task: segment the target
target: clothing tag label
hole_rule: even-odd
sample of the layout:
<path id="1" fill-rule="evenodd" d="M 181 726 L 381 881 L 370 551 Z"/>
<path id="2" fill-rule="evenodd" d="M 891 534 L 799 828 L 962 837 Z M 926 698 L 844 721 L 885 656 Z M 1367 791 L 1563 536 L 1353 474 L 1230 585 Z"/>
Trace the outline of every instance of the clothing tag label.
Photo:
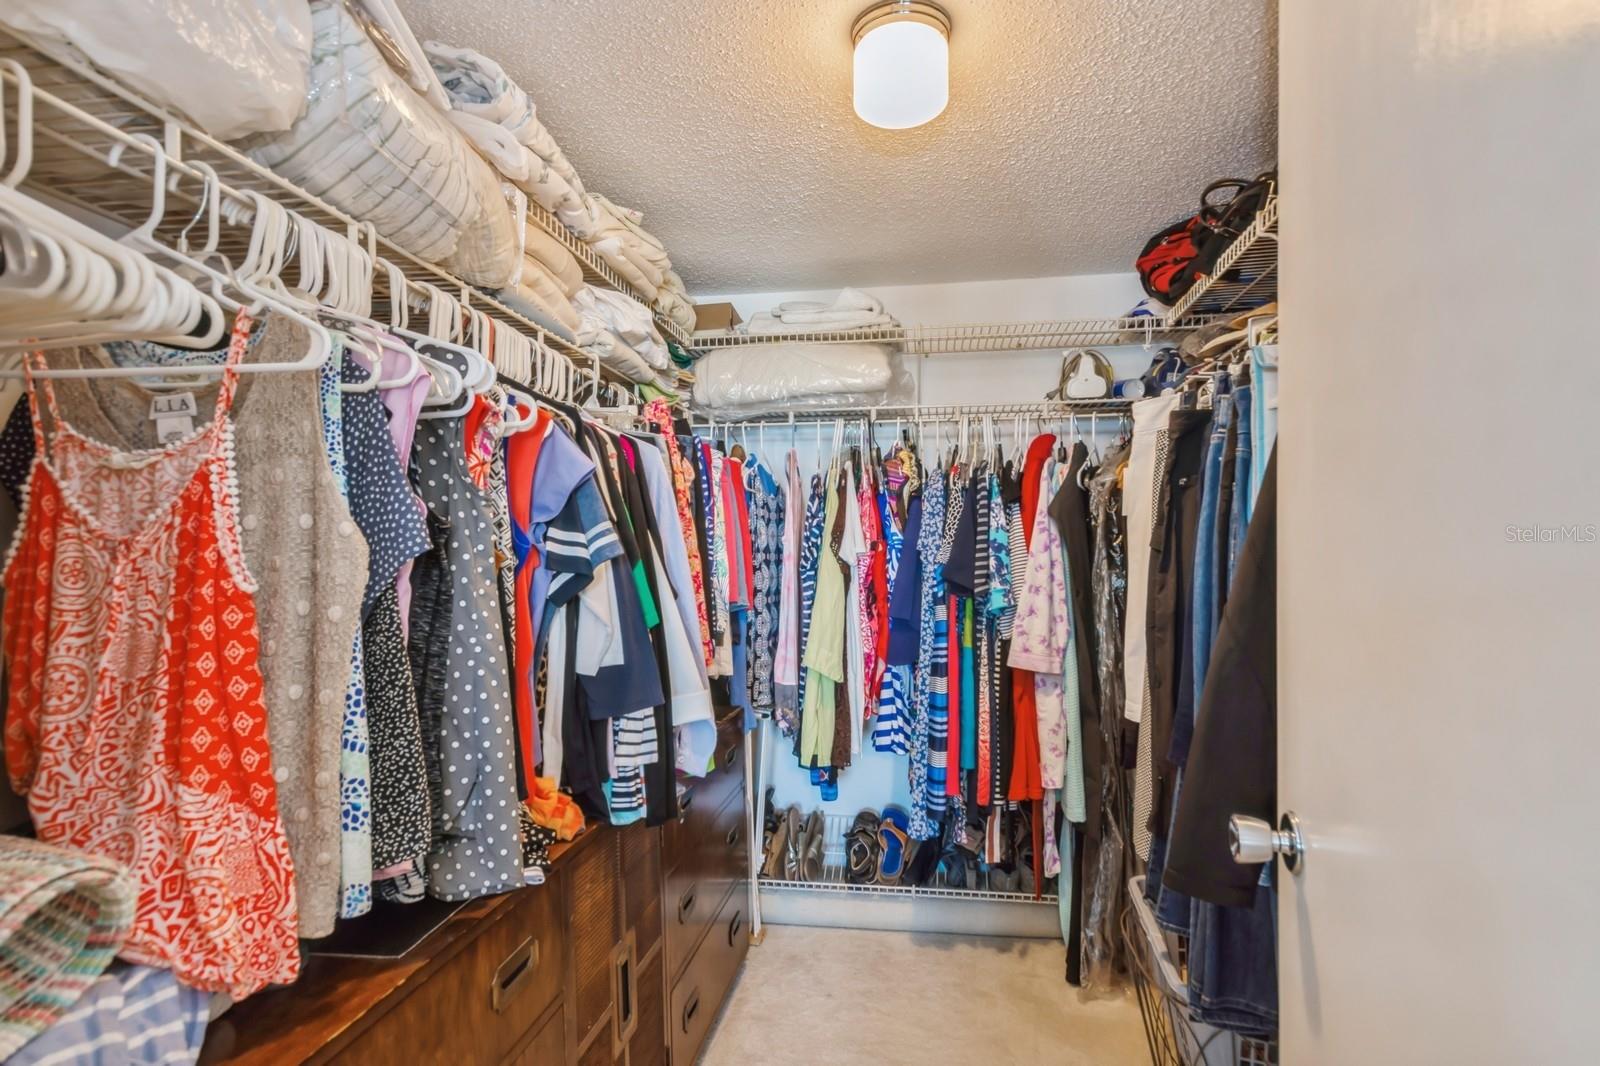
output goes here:
<path id="1" fill-rule="evenodd" d="M 190 416 L 182 415 L 180 416 L 163 416 L 155 418 L 157 435 L 159 443 L 164 444 L 186 437 L 192 434 L 194 430 L 194 419 Z"/>
<path id="2" fill-rule="evenodd" d="M 149 417 L 152 421 L 168 417 L 186 417 L 193 421 L 198 409 L 192 392 L 176 392 L 156 395 L 152 398 Z"/>
<path id="3" fill-rule="evenodd" d="M 156 423 L 157 436 L 160 443 L 165 444 L 192 434 L 197 406 L 192 392 L 176 392 L 152 396 L 149 418 Z"/>

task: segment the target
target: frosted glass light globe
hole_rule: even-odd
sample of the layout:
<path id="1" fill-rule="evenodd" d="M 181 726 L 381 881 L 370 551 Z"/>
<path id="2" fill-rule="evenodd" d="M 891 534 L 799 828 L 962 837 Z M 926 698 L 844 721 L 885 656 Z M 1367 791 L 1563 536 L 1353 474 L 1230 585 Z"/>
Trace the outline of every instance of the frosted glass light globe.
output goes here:
<path id="1" fill-rule="evenodd" d="M 855 113 L 868 124 L 887 129 L 905 129 L 920 126 L 939 116 L 947 105 L 949 94 L 948 19 L 940 8 L 924 3 L 886 3 L 869 10 L 857 20 L 855 34 L 853 96 Z"/>

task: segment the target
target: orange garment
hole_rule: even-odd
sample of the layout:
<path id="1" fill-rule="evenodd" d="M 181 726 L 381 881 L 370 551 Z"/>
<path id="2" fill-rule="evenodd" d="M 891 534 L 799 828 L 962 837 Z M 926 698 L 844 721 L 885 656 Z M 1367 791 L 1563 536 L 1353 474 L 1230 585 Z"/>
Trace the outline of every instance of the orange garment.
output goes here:
<path id="1" fill-rule="evenodd" d="M 231 425 L 227 417 L 252 320 L 239 314 L 211 422 L 162 448 L 122 453 L 62 424 L 50 382 L 29 382 L 37 445 L 16 545 L 5 571 L 4 646 L 11 686 L 6 732 L 6 765 L 15 790 L 25 794 L 40 840 L 117 860 L 130 868 L 139 889 L 134 924 L 120 955 L 128 961 L 171 969 L 184 984 L 242 999 L 268 984 L 293 982 L 300 966 L 293 866 L 280 817 L 266 731 L 253 578 L 247 572 L 239 539 Z M 41 395 L 52 427 L 46 434 Z"/>
<path id="2" fill-rule="evenodd" d="M 585 822 L 583 814 L 571 796 L 558 790 L 555 780 L 547 777 L 530 777 L 528 781 L 529 795 L 524 804 L 534 822 L 555 832 L 558 840 L 566 841 L 575 838 L 584 828 Z"/>
<path id="3" fill-rule="evenodd" d="M 534 697 L 536 621 L 530 617 L 530 601 L 533 576 L 540 561 L 536 550 L 530 549 L 526 557 L 518 561 L 514 576 L 515 599 L 513 614 L 514 633 L 512 642 L 514 657 L 512 686 L 515 733 L 523 781 L 533 781 L 542 755 L 539 749 L 540 723 Z M 533 488 L 539 456 L 553 417 L 546 409 L 538 408 L 533 426 L 507 439 L 505 457 L 509 514 L 513 525 L 514 541 L 518 533 L 527 538 L 531 522 Z M 518 405 L 518 418 L 526 418 L 530 412 L 525 406 Z"/>

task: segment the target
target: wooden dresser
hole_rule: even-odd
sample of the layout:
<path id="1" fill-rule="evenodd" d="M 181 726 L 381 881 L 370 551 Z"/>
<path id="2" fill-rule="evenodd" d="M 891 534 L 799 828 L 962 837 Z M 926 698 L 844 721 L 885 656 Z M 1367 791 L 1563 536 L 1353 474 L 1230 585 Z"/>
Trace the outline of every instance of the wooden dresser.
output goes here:
<path id="1" fill-rule="evenodd" d="M 200 1062 L 262 1066 L 302 1063 L 433 1063 L 492 1066 L 692 1066 L 748 952 L 748 893 L 742 740 L 736 711 L 720 721 L 716 770 L 691 784 L 680 819 L 661 828 L 600 826 L 552 850 L 552 867 L 546 884 L 468 903 L 400 959 L 312 955 L 294 987 L 255 996 L 210 1024 Z"/>

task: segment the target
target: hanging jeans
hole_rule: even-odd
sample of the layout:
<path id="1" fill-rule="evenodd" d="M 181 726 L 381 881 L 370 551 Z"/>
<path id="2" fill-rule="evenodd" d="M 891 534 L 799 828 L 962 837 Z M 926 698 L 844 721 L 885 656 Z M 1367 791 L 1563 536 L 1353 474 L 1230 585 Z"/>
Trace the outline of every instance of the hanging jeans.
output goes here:
<path id="1" fill-rule="evenodd" d="M 1250 906 L 1225 906 L 1194 899 L 1190 912 L 1189 979 L 1190 1003 L 1195 1018 L 1205 1023 L 1251 1035 L 1271 1034 L 1277 1023 L 1276 902 L 1270 879 L 1274 864 L 1267 863 L 1252 895 Z M 1237 389 L 1234 414 L 1239 460 L 1233 517 L 1229 530 L 1230 539 L 1245 540 L 1238 501 L 1248 495 L 1250 435 L 1248 431 L 1249 389 Z M 1275 589 L 1249 609 L 1245 605 L 1257 591 L 1260 580 L 1242 580 L 1228 608 L 1230 622 L 1238 611 L 1259 620 L 1249 645 L 1260 648 L 1259 629 L 1272 626 Z M 1206 707 L 1204 730 L 1218 724 L 1208 716 L 1224 709 L 1228 715 L 1249 713 L 1238 698 L 1219 707 Z M 1273 530 L 1275 492 L 1264 489 L 1261 534 Z M 1252 579 L 1273 571 L 1270 558 L 1264 565 L 1258 562 L 1244 567 Z M 1252 721 L 1249 729 L 1270 748 L 1274 741 Z M 1180 871 L 1186 864 L 1191 877 L 1195 866 L 1192 856 L 1177 855 Z M 1190 816 L 1187 843 L 1192 843 L 1195 819 Z M 1269 693 L 1267 698 L 1275 715 L 1275 698 Z M 1218 645 L 1219 655 L 1225 655 L 1226 640 Z M 1197 760 L 1195 773 L 1205 775 Z M 1197 674 L 1196 681 L 1203 685 L 1205 678 Z"/>
<path id="2" fill-rule="evenodd" d="M 1252 350 L 1251 370 L 1253 390 L 1251 436 L 1253 441 L 1250 489 L 1250 498 L 1252 505 L 1260 490 L 1269 456 L 1276 438 L 1278 409 L 1278 366 L 1276 345 L 1257 345 Z"/>
<path id="3" fill-rule="evenodd" d="M 1237 423 L 1234 483 L 1230 514 L 1227 557 L 1228 562 L 1226 580 L 1231 583 L 1250 518 L 1253 500 L 1249 489 L 1252 465 L 1251 415 L 1252 405 L 1252 387 L 1240 386 L 1232 392 L 1235 418 Z"/>

